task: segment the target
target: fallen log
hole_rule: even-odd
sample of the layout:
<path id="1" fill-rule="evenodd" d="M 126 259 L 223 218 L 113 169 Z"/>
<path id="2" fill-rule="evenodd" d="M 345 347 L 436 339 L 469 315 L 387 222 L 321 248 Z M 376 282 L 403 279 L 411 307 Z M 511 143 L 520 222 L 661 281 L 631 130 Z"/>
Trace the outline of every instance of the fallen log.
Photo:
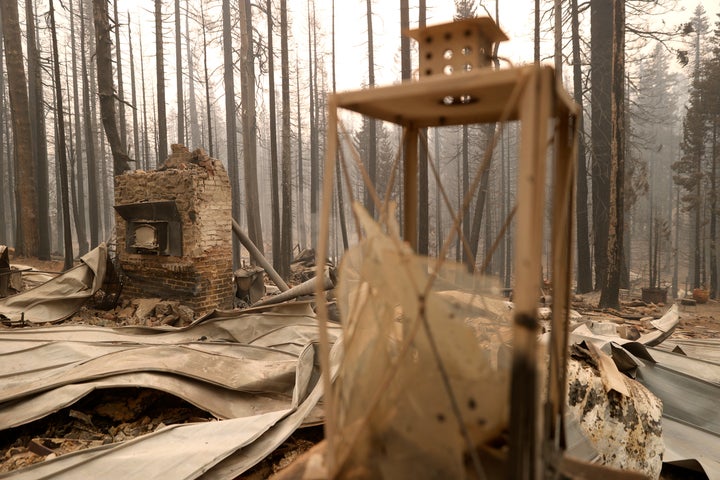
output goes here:
<path id="1" fill-rule="evenodd" d="M 233 231 L 237 236 L 240 241 L 250 254 L 266 272 L 270 278 L 282 292 L 289 290 L 288 286 L 247 235 L 243 231 L 238 223 L 232 218 L 232 227 Z"/>

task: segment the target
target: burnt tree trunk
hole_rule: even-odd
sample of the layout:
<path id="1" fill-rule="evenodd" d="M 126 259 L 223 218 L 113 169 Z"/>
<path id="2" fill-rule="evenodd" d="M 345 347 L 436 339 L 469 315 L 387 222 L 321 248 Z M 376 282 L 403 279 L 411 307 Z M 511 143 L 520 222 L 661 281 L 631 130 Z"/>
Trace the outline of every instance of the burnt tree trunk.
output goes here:
<path id="1" fill-rule="evenodd" d="M 280 6 L 281 50 L 281 79 L 282 83 L 281 98 L 282 107 L 281 114 L 281 175 L 282 207 L 280 253 L 280 274 L 287 276 L 290 272 L 290 263 L 292 255 L 292 218 L 293 204 L 292 200 L 291 135 L 290 118 L 291 114 L 290 95 L 290 78 L 288 50 L 288 33 L 287 0 L 281 0 Z M 300 96 L 299 89 L 296 95 Z"/>
<path id="2" fill-rule="evenodd" d="M 374 186 L 376 183 L 377 157 L 377 121 L 373 118 L 369 118 L 368 149 L 367 167 L 370 180 Z M 366 0 L 367 37 L 368 41 L 368 86 L 371 87 L 375 85 L 374 52 L 373 24 L 372 19 L 372 0 Z M 369 188 L 365 188 L 364 205 L 370 216 L 374 216 L 374 205 L 368 189 Z"/>
<path id="3" fill-rule="evenodd" d="M 75 119 L 75 155 L 76 175 L 72 175 L 71 181 L 76 185 L 76 192 L 73 196 L 79 214 L 75 216 L 75 221 L 79 250 L 81 256 L 89 251 L 89 245 L 87 235 L 85 192 L 85 173 L 83 164 L 82 145 L 82 129 L 79 96 L 79 90 L 77 70 L 77 43 L 74 17 L 73 13 L 70 17 L 72 68 L 73 112 Z M 69 11 L 74 12 L 73 5 L 73 0 L 69 1 Z"/>
<path id="4" fill-rule="evenodd" d="M 209 73 L 207 59 L 207 46 L 208 44 L 206 30 L 205 16 L 203 3 L 201 1 L 201 17 L 203 37 L 203 50 L 204 72 L 205 92 L 206 110 L 208 126 L 208 148 L 210 157 L 214 157 L 213 140 L 212 117 L 212 111 L 210 91 Z"/>
<path id="5" fill-rule="evenodd" d="M 580 49 L 578 8 L 578 0 L 571 0 L 571 20 L 573 67 L 573 80 L 574 100 L 580 106 L 578 120 L 578 129 L 579 133 L 577 155 L 576 223 L 577 241 L 577 293 L 586 293 L 592 290 L 592 267 L 590 253 L 590 237 L 588 223 L 588 197 L 586 151 L 584 131 L 584 123 L 583 92 Z"/>
<path id="6" fill-rule="evenodd" d="M 90 238 L 90 247 L 95 248 L 99 243 L 99 235 L 100 229 L 98 188 L 96 150 L 94 127 L 91 105 L 91 91 L 88 64 L 88 56 L 86 50 L 87 31 L 85 25 L 85 19 L 84 0 L 80 0 L 81 38 L 81 71 L 83 90 L 83 116 L 84 134 L 86 146 L 88 193 L 88 207 Z"/>
<path id="7" fill-rule="evenodd" d="M 175 9 L 174 13 L 175 27 L 175 39 L 176 81 L 177 103 L 177 143 L 185 144 L 185 124 L 184 99 L 182 75 L 182 54 L 181 29 L 180 0 L 175 0 Z M 190 75 L 192 75 L 192 71 L 189 71 Z"/>
<path id="8" fill-rule="evenodd" d="M 118 110 L 118 117 L 120 144 L 123 151 L 127 153 L 127 133 L 124 98 L 124 88 L 121 49 L 120 36 L 120 27 L 117 4 L 118 0 L 113 0 L 115 46 L 117 78 L 118 86 L 117 90 Z"/>
<path id="9" fill-rule="evenodd" d="M 624 171 L 625 137 L 624 133 L 625 117 L 624 95 L 625 81 L 624 71 L 625 5 L 624 0 L 613 0 L 612 33 L 612 62 L 611 77 L 612 81 L 611 100 L 611 119 L 612 125 L 610 185 L 609 220 L 607 252 L 607 276 L 601 292 L 600 308 L 619 308 L 619 292 L 622 274 L 623 258 L 624 194 Z"/>
<path id="10" fill-rule="evenodd" d="M 68 182 L 64 113 L 58 50 L 54 8 L 54 0 L 51 0 L 49 6 L 49 17 L 51 34 L 53 55 L 53 65 L 55 89 L 56 113 L 58 138 L 56 139 L 58 148 L 58 167 L 60 175 L 61 193 L 61 199 L 63 223 L 64 265 L 64 270 L 72 269 L 73 263 L 72 234 L 71 233 L 69 199 Z"/>
<path id="11" fill-rule="evenodd" d="M 229 0 L 223 0 L 222 5 L 223 47 L 224 66 L 223 64 L 225 95 L 226 125 L 227 151 L 227 163 L 232 192 L 232 216 L 237 222 L 240 217 L 240 195 L 237 153 L 236 116 L 234 81 L 233 66 L 230 4 Z M 233 264 L 235 269 L 240 266 L 240 247 L 237 239 L 233 236 Z"/>
<path id="12" fill-rule="evenodd" d="M 113 171 L 115 175 L 119 175 L 129 170 L 131 160 L 124 151 L 118 130 L 115 115 L 115 89 L 113 85 L 112 46 L 110 39 L 110 25 L 106 0 L 93 0 L 93 18 L 95 22 L 95 60 L 97 68 L 98 95 L 100 99 L 100 113 L 103 125 L 113 159 Z M 100 178 L 105 182 L 104 176 Z"/>
<path id="13" fill-rule="evenodd" d="M 156 125 L 158 129 L 158 135 L 156 167 L 159 167 L 165 160 L 168 155 L 167 128 L 165 90 L 164 63 L 163 41 L 162 34 L 162 0 L 155 0 L 155 28 L 156 50 L 156 67 L 157 89 L 157 114 Z"/>
<path id="14" fill-rule="evenodd" d="M 264 253 L 264 246 L 259 205 L 260 198 L 259 194 L 257 168 L 257 124 L 256 113 L 254 55 L 253 38 L 252 15 L 250 0 L 240 0 L 240 19 L 241 41 L 240 53 L 241 63 L 241 89 L 242 93 L 241 104 L 245 198 L 248 233 L 251 239 L 262 253 Z"/>
<path id="15" fill-rule="evenodd" d="M 21 40 L 21 35 L 17 1 L 2 1 L 0 5 L 0 13 L 2 17 L 3 37 L 5 48 L 5 56 L 8 78 L 8 86 L 15 152 L 15 180 L 18 227 L 16 231 L 16 253 L 22 256 L 37 256 L 39 235 L 35 166 L 32 155 L 28 95 Z"/>
<path id="16" fill-rule="evenodd" d="M 46 134 L 42 71 L 40 65 L 40 56 L 36 33 L 37 29 L 35 12 L 31 0 L 25 0 L 27 37 L 28 93 L 32 154 L 36 175 L 36 189 L 38 208 L 38 258 L 45 260 L 50 260 L 51 240 L 49 217 L 49 195 L 48 156 Z"/>
<path id="17" fill-rule="evenodd" d="M 270 156 L 271 178 L 271 218 L 272 256 L 273 266 L 285 280 L 289 272 L 289 263 L 287 272 L 282 264 L 281 243 L 280 209 L 279 202 L 279 179 L 277 137 L 276 114 L 275 84 L 274 61 L 272 0 L 267 0 L 266 3 L 268 64 L 269 86 L 268 98 L 269 102 Z"/>
<path id="18" fill-rule="evenodd" d="M 602 289 L 606 282 L 607 264 L 610 189 L 611 139 L 611 86 L 612 54 L 612 33 L 613 17 L 612 2 L 605 0 L 591 0 L 591 80 L 592 86 L 591 95 L 592 117 L 591 133 L 592 137 L 592 197 L 595 275 L 595 289 Z"/>

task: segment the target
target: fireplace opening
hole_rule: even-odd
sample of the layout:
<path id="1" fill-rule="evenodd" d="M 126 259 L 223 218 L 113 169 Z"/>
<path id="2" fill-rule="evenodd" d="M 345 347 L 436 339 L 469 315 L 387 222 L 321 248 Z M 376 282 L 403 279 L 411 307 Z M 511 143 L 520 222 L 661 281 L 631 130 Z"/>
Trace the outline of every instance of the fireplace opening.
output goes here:
<path id="1" fill-rule="evenodd" d="M 162 201 L 160 202 L 146 202 L 114 206 L 116 210 L 126 222 L 126 233 L 125 251 L 129 253 L 169 256 L 182 256 L 182 229 L 181 220 L 175 201 Z"/>

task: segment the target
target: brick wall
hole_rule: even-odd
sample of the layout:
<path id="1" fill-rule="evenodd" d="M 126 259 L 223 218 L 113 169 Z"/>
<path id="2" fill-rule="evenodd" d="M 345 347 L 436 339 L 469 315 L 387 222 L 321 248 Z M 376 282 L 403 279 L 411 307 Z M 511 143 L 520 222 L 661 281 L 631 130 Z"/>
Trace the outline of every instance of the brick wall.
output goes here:
<path id="1" fill-rule="evenodd" d="M 161 169 L 153 171 L 132 171 L 115 178 L 115 205 L 174 200 L 182 221 L 182 256 L 170 256 L 130 253 L 125 250 L 126 221 L 116 214 L 118 257 L 124 279 L 123 296 L 134 297 L 158 297 L 171 300 L 178 300 L 192 308 L 198 316 L 215 308 L 231 308 L 233 300 L 231 211 L 231 190 L 228 176 L 220 161 L 210 158 L 201 150 L 190 152 L 182 145 L 172 145 L 173 152 Z"/>

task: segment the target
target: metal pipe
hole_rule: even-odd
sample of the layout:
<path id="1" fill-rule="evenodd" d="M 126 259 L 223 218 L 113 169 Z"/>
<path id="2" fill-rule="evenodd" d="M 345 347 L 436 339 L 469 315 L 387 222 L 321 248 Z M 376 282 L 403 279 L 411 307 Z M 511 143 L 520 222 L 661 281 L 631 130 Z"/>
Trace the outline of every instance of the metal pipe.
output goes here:
<path id="1" fill-rule="evenodd" d="M 244 247 L 248 250 L 250 254 L 266 272 L 270 278 L 282 292 L 289 291 L 289 286 L 284 281 L 251 240 L 243 231 L 238 223 L 232 218 L 232 229 Z"/>
<path id="2" fill-rule="evenodd" d="M 314 277 L 290 289 L 279 294 L 257 302 L 251 306 L 254 307 L 270 305 L 297 298 L 304 295 L 314 294 L 318 277 Z M 331 268 L 327 268 L 322 279 L 322 290 L 329 290 L 335 287 L 336 280 L 335 271 Z"/>

